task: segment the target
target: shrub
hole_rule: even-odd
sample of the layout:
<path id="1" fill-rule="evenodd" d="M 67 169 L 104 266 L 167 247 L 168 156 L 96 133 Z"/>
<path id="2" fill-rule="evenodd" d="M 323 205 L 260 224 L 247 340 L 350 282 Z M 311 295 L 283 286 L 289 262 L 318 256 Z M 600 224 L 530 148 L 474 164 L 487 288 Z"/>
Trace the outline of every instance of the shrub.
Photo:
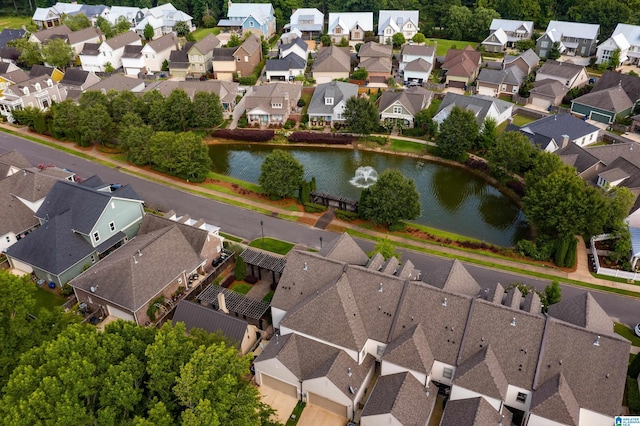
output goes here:
<path id="1" fill-rule="evenodd" d="M 67 297 L 75 293 L 74 292 L 72 285 L 71 287 L 68 283 L 66 283 L 62 286 L 61 291 L 61 295 L 65 297 Z"/>
<path id="2" fill-rule="evenodd" d="M 236 255 L 234 272 L 237 279 L 241 281 L 245 279 L 247 275 L 247 269 L 246 264 L 240 255 Z"/>
<path id="3" fill-rule="evenodd" d="M 350 135 L 331 133 L 326 134 L 322 133 L 308 132 L 293 132 L 289 137 L 289 142 L 304 143 L 331 144 L 334 145 L 345 145 L 352 144 L 355 139 L 354 137 Z"/>
<path id="4" fill-rule="evenodd" d="M 218 129 L 220 130 L 215 130 L 212 134 L 213 137 L 228 139 L 239 140 L 253 142 L 266 142 L 272 139 L 275 135 L 274 130 L 254 130 L 232 129 Z"/>
<path id="5" fill-rule="evenodd" d="M 310 183 L 306 181 L 303 181 L 301 185 L 300 192 L 300 201 L 303 205 L 310 202 Z"/>
<path id="6" fill-rule="evenodd" d="M 506 186 L 513 191 L 522 198 L 525 194 L 525 190 L 524 183 L 518 180 L 512 180 L 508 182 L 507 182 Z"/>
<path id="7" fill-rule="evenodd" d="M 575 266 L 577 259 L 577 244 L 578 242 L 576 238 L 571 237 L 568 248 L 567 254 L 565 260 L 565 266 L 569 268 L 573 268 Z"/>
<path id="8" fill-rule="evenodd" d="M 564 267 L 568 249 L 569 247 L 569 242 L 567 238 L 563 238 L 557 243 L 554 255 L 554 262 L 557 266 Z"/>
<path id="9" fill-rule="evenodd" d="M 466 166 L 472 169 L 483 171 L 483 172 L 488 173 L 489 168 L 487 162 L 480 160 L 475 158 L 469 157 L 465 163 Z"/>
<path id="10" fill-rule="evenodd" d="M 335 210 L 335 214 L 337 218 L 344 221 L 351 222 L 357 219 L 359 216 L 356 212 L 352 212 L 343 210 Z"/>
<path id="11" fill-rule="evenodd" d="M 248 120 L 246 117 L 242 117 L 238 119 L 237 127 L 241 128 L 245 128 L 248 127 Z"/>
<path id="12" fill-rule="evenodd" d="M 228 288 L 235 280 L 235 276 L 233 275 L 229 275 L 222 281 L 220 285 L 224 288 Z"/>
<path id="13" fill-rule="evenodd" d="M 300 107 L 304 107 L 306 103 L 304 99 L 302 98 L 300 98 L 297 102 L 297 106 Z"/>
<path id="14" fill-rule="evenodd" d="M 244 278 L 244 281 L 250 284 L 254 284 L 258 282 L 259 279 L 256 277 L 252 275 L 249 275 Z"/>
<path id="15" fill-rule="evenodd" d="M 253 75 L 249 75 L 251 76 L 241 77 L 238 78 L 238 82 L 240 85 L 244 85 L 251 86 L 255 85 L 257 81 L 257 77 Z"/>
<path id="16" fill-rule="evenodd" d="M 631 415 L 632 414 L 640 414 L 640 392 L 638 388 L 638 383 L 637 378 L 632 378 L 628 377 L 626 381 L 627 399 L 627 404 Z"/>
<path id="17" fill-rule="evenodd" d="M 310 203 L 305 203 L 303 204 L 305 212 L 314 213 L 320 213 L 326 211 L 326 207 L 325 206 L 308 202 Z"/>
<path id="18" fill-rule="evenodd" d="M 402 222 L 396 222 L 398 223 L 391 224 L 389 227 L 389 231 L 394 232 L 401 232 L 405 230 L 406 230 L 406 223 Z"/>
<path id="19" fill-rule="evenodd" d="M 421 128 L 407 128 L 402 130 L 402 134 L 405 136 L 415 136 L 413 137 L 423 136 L 426 134 L 426 130 L 425 130 Z"/>
<path id="20" fill-rule="evenodd" d="M 636 378 L 640 375 L 640 354 L 637 354 L 630 363 L 628 367 L 628 370 L 627 375 L 635 379 Z"/>
<path id="21" fill-rule="evenodd" d="M 284 129 L 291 129 L 296 126 L 296 121 L 289 119 L 285 122 L 284 127 Z"/>

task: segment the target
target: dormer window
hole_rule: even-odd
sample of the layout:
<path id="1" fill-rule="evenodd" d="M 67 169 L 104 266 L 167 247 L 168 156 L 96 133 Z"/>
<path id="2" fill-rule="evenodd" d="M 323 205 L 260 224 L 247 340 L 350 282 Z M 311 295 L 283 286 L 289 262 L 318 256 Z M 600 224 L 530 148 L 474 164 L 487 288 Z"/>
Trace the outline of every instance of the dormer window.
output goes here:
<path id="1" fill-rule="evenodd" d="M 100 240 L 100 235 L 98 231 L 96 231 L 95 233 L 94 231 L 93 238 L 95 242 L 101 241 Z"/>
<path id="2" fill-rule="evenodd" d="M 272 108 L 274 108 L 278 109 L 282 108 L 282 103 L 273 103 L 271 104 Z"/>
<path id="3" fill-rule="evenodd" d="M 333 105 L 334 103 L 334 98 L 332 97 L 326 97 L 325 100 L 325 105 Z"/>
<path id="4" fill-rule="evenodd" d="M 40 91 L 41 90 L 41 86 L 40 83 L 35 83 L 35 89 L 36 91 Z"/>
<path id="5" fill-rule="evenodd" d="M 47 82 L 48 87 L 52 87 L 53 85 L 53 81 L 50 79 L 48 79 Z"/>
<path id="6" fill-rule="evenodd" d="M 24 87 L 23 90 L 22 89 L 24 95 L 29 95 L 30 91 L 29 93 L 29 89 L 28 87 Z"/>

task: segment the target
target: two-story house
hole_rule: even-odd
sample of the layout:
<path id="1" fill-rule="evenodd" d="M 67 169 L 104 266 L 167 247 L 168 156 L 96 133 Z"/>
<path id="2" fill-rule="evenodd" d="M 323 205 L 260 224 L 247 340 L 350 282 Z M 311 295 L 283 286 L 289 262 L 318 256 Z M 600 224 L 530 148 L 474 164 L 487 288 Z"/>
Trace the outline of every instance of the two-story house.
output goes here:
<path id="1" fill-rule="evenodd" d="M 335 79 L 344 79 L 348 78 L 351 70 L 351 59 L 348 47 L 343 48 L 334 45 L 319 49 L 318 53 L 312 67 L 312 75 L 318 84 L 330 82 Z"/>
<path id="2" fill-rule="evenodd" d="M 0 114 L 11 120 L 13 119 L 11 112 L 17 109 L 21 110 L 28 107 L 33 107 L 45 111 L 51 106 L 53 102 L 61 102 L 65 100 L 67 96 L 67 92 L 63 89 L 61 85 L 55 82 L 47 75 L 36 77 L 9 86 L 4 89 L 2 98 L 0 98 Z"/>
<path id="3" fill-rule="evenodd" d="M 449 49 L 441 67 L 445 74 L 445 83 L 450 87 L 466 89 L 473 83 L 479 74 L 482 57 L 481 53 L 469 46 L 462 50 L 454 49 Z"/>
<path id="4" fill-rule="evenodd" d="M 279 57 L 276 59 L 266 59 L 265 75 L 268 81 L 282 81 L 291 80 L 297 76 L 303 76 L 307 65 L 308 49 L 308 45 L 301 37 L 295 37 L 292 42 L 284 44 L 280 44 L 279 49 Z"/>
<path id="5" fill-rule="evenodd" d="M 555 80 L 563 84 L 568 90 L 586 85 L 589 81 L 589 77 L 584 66 L 567 62 L 561 62 L 553 60 L 548 60 L 536 71 L 536 81 L 549 80 Z"/>
<path id="6" fill-rule="evenodd" d="M 358 52 L 359 62 L 358 67 L 366 69 L 368 73 L 368 81 L 379 83 L 386 83 L 387 79 L 391 76 L 392 66 L 392 54 L 393 46 L 386 44 L 381 44 L 373 42 L 368 42 L 363 44 Z"/>
<path id="7" fill-rule="evenodd" d="M 144 216 L 143 201 L 130 186 L 105 184 L 96 175 L 80 184 L 64 181 L 56 182 L 35 214 L 41 225 L 27 236 L 8 248 L 6 254 L 12 268 L 35 274 L 39 278 L 62 286 L 86 269 L 135 236 Z"/>
<path id="8" fill-rule="evenodd" d="M 640 26 L 619 23 L 616 27 L 611 37 L 610 37 L 598 46 L 596 54 L 597 59 L 596 64 L 608 63 L 612 54 L 616 49 L 620 49 L 620 64 L 627 62 L 636 65 L 640 62 Z"/>
<path id="9" fill-rule="evenodd" d="M 487 52 L 501 52 L 508 47 L 513 48 L 516 41 L 530 39 L 533 33 L 533 21 L 525 21 L 501 19 L 493 19 L 489 29 L 490 35 L 481 43 L 485 48 Z"/>
<path id="10" fill-rule="evenodd" d="M 373 31 L 373 12 L 338 12 L 329 14 L 328 25 L 328 33 L 334 43 L 339 43 L 344 38 L 355 43 L 364 41 L 365 32 L 369 31 Z"/>
<path id="11" fill-rule="evenodd" d="M 303 39 L 308 40 L 313 40 L 319 37 L 324 31 L 324 14 L 315 8 L 302 8 L 294 10 L 290 18 L 290 23 L 286 24 L 283 28 L 285 32 L 299 31 Z"/>
<path id="12" fill-rule="evenodd" d="M 219 39 L 214 34 L 208 34 L 207 36 L 194 44 L 191 47 L 187 52 L 190 66 L 189 69 L 189 74 L 195 76 L 206 75 L 212 71 L 212 65 L 213 49 L 218 47 L 220 43 Z"/>
<path id="13" fill-rule="evenodd" d="M 97 46 L 95 43 L 86 43 L 82 51 L 79 56 L 82 65 L 82 69 L 86 71 L 100 72 L 104 72 L 108 64 L 116 70 L 122 67 L 122 57 L 124 53 L 124 49 L 126 45 L 142 46 L 142 39 L 134 32 L 130 31 L 106 40 Z"/>
<path id="14" fill-rule="evenodd" d="M 333 127 L 335 123 L 344 122 L 343 114 L 346 107 L 346 102 L 349 98 L 358 96 L 358 85 L 344 82 L 334 81 L 326 83 L 318 84 L 314 92 L 307 111 L 311 125 L 316 126 L 320 126 L 329 125 Z"/>
<path id="15" fill-rule="evenodd" d="M 294 111 L 301 96 L 301 85 L 278 82 L 254 87 L 252 93 L 245 95 L 245 108 L 248 121 L 263 126 L 278 124 L 284 124 L 287 120 L 290 113 Z"/>
<path id="16" fill-rule="evenodd" d="M 419 30 L 419 10 L 413 10 L 407 11 L 403 10 L 379 10 L 378 31 L 379 42 L 382 44 L 390 44 L 394 35 L 397 33 L 402 33 L 406 41 L 411 40 Z"/>
<path id="17" fill-rule="evenodd" d="M 552 20 L 549 23 L 545 32 L 536 42 L 536 52 L 540 58 L 546 58 L 548 54 L 553 47 L 554 43 L 558 43 L 560 52 L 565 55 L 589 57 L 595 53 L 597 45 L 597 40 L 599 29 L 599 25 L 573 22 L 559 21 Z"/>
<path id="18" fill-rule="evenodd" d="M 125 18 L 130 25 L 131 29 L 135 29 L 135 27 L 145 16 L 143 10 L 137 7 L 123 6 L 117 6 L 113 5 L 110 9 L 106 19 L 114 26 L 118 21 Z"/>
<path id="19" fill-rule="evenodd" d="M 428 80 L 434 65 L 435 57 L 435 46 L 429 46 L 405 44 L 402 48 L 401 53 L 401 59 L 399 65 L 399 71 L 403 78 L 405 84 L 422 84 Z"/>
<path id="20" fill-rule="evenodd" d="M 435 47 L 427 45 L 406 44 L 402 46 L 401 52 L 401 56 L 399 66 L 399 71 L 404 71 L 405 68 L 409 63 L 418 59 L 422 59 L 429 63 L 433 66 L 435 58 Z"/>
<path id="21" fill-rule="evenodd" d="M 251 32 L 268 39 L 275 34 L 276 28 L 276 21 L 274 9 L 271 3 L 234 3 L 229 0 L 228 5 L 227 18 L 220 19 L 218 23 L 219 27 L 227 28 L 233 31 L 240 33 Z"/>
<path id="22" fill-rule="evenodd" d="M 406 127 L 414 127 L 414 118 L 417 113 L 429 107 L 434 93 L 420 87 L 411 87 L 405 90 L 395 91 L 385 91 L 377 101 L 378 110 L 381 122 L 390 121 L 396 124 L 401 123 Z"/>
<path id="23" fill-rule="evenodd" d="M 196 28 L 192 21 L 193 17 L 177 9 L 169 2 L 147 10 L 144 18 L 135 25 L 135 31 L 140 37 L 144 37 L 144 29 L 149 24 L 154 30 L 153 40 L 169 33 L 174 33 L 173 27 L 180 22 L 185 22 L 189 29 L 189 32 L 193 32 Z"/>
<path id="24" fill-rule="evenodd" d="M 179 50 L 179 41 L 176 35 L 172 31 L 143 45 L 145 46 L 129 45 L 125 46 L 125 50 L 122 57 L 122 62 L 124 70 L 126 74 L 136 76 L 141 72 L 152 73 L 161 71 L 164 62 L 169 60 L 171 52 L 175 50 Z"/>
<path id="25" fill-rule="evenodd" d="M 251 75 L 255 68 L 262 60 L 262 43 L 260 38 L 255 34 L 251 33 L 235 51 L 233 55 L 235 59 L 236 67 L 236 72 L 239 77 Z"/>

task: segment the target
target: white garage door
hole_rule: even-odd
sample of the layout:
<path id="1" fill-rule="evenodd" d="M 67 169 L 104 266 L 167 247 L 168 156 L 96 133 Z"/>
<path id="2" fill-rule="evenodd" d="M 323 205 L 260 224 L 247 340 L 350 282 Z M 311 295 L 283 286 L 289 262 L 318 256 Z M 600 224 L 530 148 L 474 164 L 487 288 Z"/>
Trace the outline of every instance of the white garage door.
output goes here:
<path id="1" fill-rule="evenodd" d="M 309 392 L 308 395 L 308 403 L 318 406 L 328 411 L 336 414 L 343 417 L 347 417 L 347 407 L 343 405 L 313 393 Z"/>
<path id="2" fill-rule="evenodd" d="M 133 315 L 120 309 L 114 307 L 110 305 L 108 305 L 108 307 L 109 315 L 126 320 L 131 321 L 135 321 Z"/>
<path id="3" fill-rule="evenodd" d="M 531 101 L 532 105 L 538 108 L 544 109 L 548 109 L 550 105 L 550 101 L 546 99 L 540 98 L 533 96 L 531 96 Z"/>
<path id="4" fill-rule="evenodd" d="M 495 97 L 496 93 L 494 88 L 492 87 L 488 87 L 480 85 L 478 87 L 478 94 L 488 96 Z"/>
<path id="5" fill-rule="evenodd" d="M 261 374 L 261 385 L 269 387 L 284 394 L 292 397 L 297 399 L 297 389 L 295 386 L 272 377 L 267 375 Z"/>

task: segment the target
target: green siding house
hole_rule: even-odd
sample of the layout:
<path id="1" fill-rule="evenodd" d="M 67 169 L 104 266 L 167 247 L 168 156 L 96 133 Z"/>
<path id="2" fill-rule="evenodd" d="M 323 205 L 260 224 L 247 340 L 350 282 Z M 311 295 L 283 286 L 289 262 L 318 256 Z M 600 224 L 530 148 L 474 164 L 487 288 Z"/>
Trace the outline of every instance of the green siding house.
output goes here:
<path id="1" fill-rule="evenodd" d="M 143 201 L 130 186 L 126 186 L 105 184 L 95 176 L 80 184 L 67 181 L 56 182 L 35 215 L 40 220 L 40 226 L 8 249 L 6 254 L 12 267 L 33 274 L 40 279 L 62 286 L 101 259 L 136 235 L 144 216 Z"/>
<path id="2" fill-rule="evenodd" d="M 577 114 L 584 116 L 588 119 L 611 125 L 618 117 L 625 117 L 631 113 L 634 103 L 620 86 L 601 90 L 593 91 L 577 98 L 572 101 L 571 106 L 571 112 Z"/>

